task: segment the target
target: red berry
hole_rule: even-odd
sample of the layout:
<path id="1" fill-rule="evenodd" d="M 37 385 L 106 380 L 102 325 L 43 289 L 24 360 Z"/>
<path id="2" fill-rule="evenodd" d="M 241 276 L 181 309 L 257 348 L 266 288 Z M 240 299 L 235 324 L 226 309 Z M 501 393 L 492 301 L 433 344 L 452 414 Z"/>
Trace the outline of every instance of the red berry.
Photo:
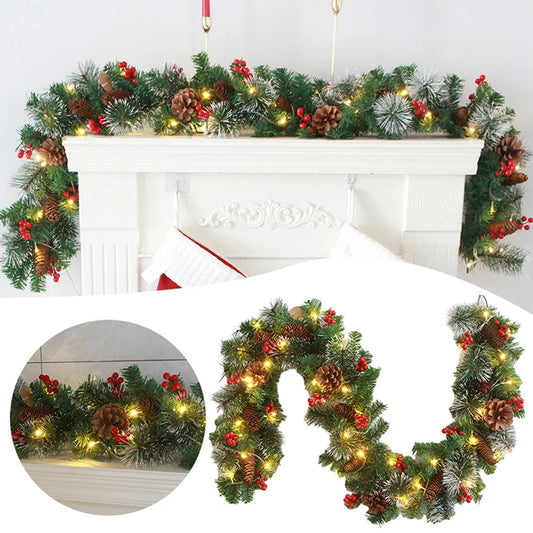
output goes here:
<path id="1" fill-rule="evenodd" d="M 465 497 L 462 493 L 459 497 L 459 498 L 461 501 L 465 499 Z"/>
<path id="2" fill-rule="evenodd" d="M 530 230 L 530 225 L 526 224 L 524 227 L 524 228 L 526 231 Z"/>
<path id="3" fill-rule="evenodd" d="M 238 73 L 240 69 L 239 68 L 238 66 L 235 66 L 232 68 L 233 72 Z"/>
<path id="4" fill-rule="evenodd" d="M 311 120 L 311 116 L 308 114 L 306 114 L 302 117 L 305 122 L 309 122 Z"/>
<path id="5" fill-rule="evenodd" d="M 448 433 L 448 429 L 447 428 L 443 428 L 442 431 L 443 435 L 444 434 Z"/>
<path id="6" fill-rule="evenodd" d="M 52 383 L 53 386 L 56 387 L 57 387 L 59 383 L 58 380 L 53 380 Z"/>
<path id="7" fill-rule="evenodd" d="M 22 149 L 20 149 L 17 153 L 17 157 L 19 158 L 23 158 L 24 154 L 24 150 Z"/>
<path id="8" fill-rule="evenodd" d="M 316 404 L 320 406 L 321 404 L 322 406 L 322 399 L 318 399 L 316 402 Z"/>
<path id="9" fill-rule="evenodd" d="M 238 65 L 240 64 L 240 60 L 238 59 L 234 59 L 233 63 L 234 65 Z"/>
<path id="10" fill-rule="evenodd" d="M 458 432 L 460 436 L 461 434 L 461 436 L 464 435 L 464 431 L 463 430 L 458 430 L 460 431 Z"/>
<path id="11" fill-rule="evenodd" d="M 32 155 L 32 151 L 30 150 L 26 152 L 25 156 L 27 159 L 31 159 Z"/>
<path id="12" fill-rule="evenodd" d="M 296 113 L 298 117 L 302 117 L 304 113 L 304 109 L 302 107 L 298 107 L 300 108 L 297 108 L 297 112 Z"/>
<path id="13" fill-rule="evenodd" d="M 457 426 L 455 425 L 453 425 L 451 429 L 454 431 L 457 431 Z"/>
<path id="14" fill-rule="evenodd" d="M 168 381 L 163 381 L 162 383 L 162 387 L 164 388 L 168 388 L 170 384 Z"/>
<path id="15" fill-rule="evenodd" d="M 240 62 L 240 66 L 242 67 L 246 67 L 247 64 L 245 60 L 241 60 Z"/>
<path id="16" fill-rule="evenodd" d="M 307 127 L 307 123 L 303 122 L 302 121 L 299 125 L 299 128 L 302 129 L 306 129 Z"/>

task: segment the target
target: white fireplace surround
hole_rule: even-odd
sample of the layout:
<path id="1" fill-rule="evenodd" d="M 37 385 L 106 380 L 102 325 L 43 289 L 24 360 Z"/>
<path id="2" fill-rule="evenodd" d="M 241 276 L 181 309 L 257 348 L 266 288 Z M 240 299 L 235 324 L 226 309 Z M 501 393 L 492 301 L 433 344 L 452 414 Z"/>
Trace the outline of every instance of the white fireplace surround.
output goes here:
<path id="1" fill-rule="evenodd" d="M 439 137 L 416 137 L 397 141 L 366 139 L 329 141 L 286 138 L 264 139 L 245 137 L 226 139 L 203 137 L 167 137 L 135 135 L 119 137 L 69 137 L 64 139 L 70 169 L 79 175 L 82 278 L 82 294 L 110 294 L 152 289 L 141 280 L 140 275 L 163 240 L 169 226 L 174 223 L 175 191 L 179 189 L 179 226 L 184 232 L 227 258 L 247 275 L 254 275 L 305 260 L 326 257 L 334 245 L 344 220 L 354 224 L 362 231 L 408 261 L 455 275 L 462 218 L 465 175 L 475 174 L 483 142 L 475 139 L 451 139 Z"/>

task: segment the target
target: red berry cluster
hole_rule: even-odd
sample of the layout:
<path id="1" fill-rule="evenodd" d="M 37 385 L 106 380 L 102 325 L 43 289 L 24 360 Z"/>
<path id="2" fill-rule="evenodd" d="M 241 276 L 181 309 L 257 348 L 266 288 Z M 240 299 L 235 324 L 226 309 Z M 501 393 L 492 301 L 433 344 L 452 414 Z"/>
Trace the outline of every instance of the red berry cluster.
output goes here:
<path id="1" fill-rule="evenodd" d="M 48 394 L 57 394 L 59 393 L 59 389 L 58 387 L 59 383 L 57 379 L 51 380 L 51 379 L 48 375 L 40 374 L 39 376 L 39 380 L 43 382 L 45 389 Z"/>
<path id="2" fill-rule="evenodd" d="M 360 372 L 364 372 L 368 366 L 368 362 L 367 361 L 363 356 L 359 357 L 358 361 L 354 366 L 355 369 Z"/>
<path id="3" fill-rule="evenodd" d="M 63 191 L 62 196 L 67 199 L 73 202 L 77 201 L 79 200 L 79 196 L 78 192 L 75 187 L 71 186 L 68 190 Z"/>
<path id="4" fill-rule="evenodd" d="M 195 108 L 197 112 L 197 115 L 198 119 L 203 120 L 208 120 L 211 114 L 211 109 L 209 108 L 202 107 L 201 105 L 197 105 Z"/>
<path id="5" fill-rule="evenodd" d="M 226 442 L 229 446 L 233 446 L 233 447 L 237 445 L 237 435 L 232 432 L 229 432 L 224 435 Z"/>
<path id="6" fill-rule="evenodd" d="M 120 397 L 123 397 L 125 393 L 122 389 L 121 385 L 123 384 L 123 378 L 118 376 L 120 375 L 116 372 L 114 372 L 111 376 L 107 378 L 107 380 L 108 384 L 113 385 L 113 394 L 115 398 L 116 399 Z"/>
<path id="7" fill-rule="evenodd" d="M 461 483 L 459 486 L 461 490 L 461 494 L 459 496 L 459 500 L 461 501 L 465 501 L 468 503 L 472 502 L 473 497 L 472 495 L 468 493 L 468 489 Z"/>
<path id="8" fill-rule="evenodd" d="M 25 438 L 22 431 L 20 429 L 16 429 L 12 434 L 12 438 L 14 442 L 18 442 L 18 443 L 22 444 L 25 442 Z"/>
<path id="9" fill-rule="evenodd" d="M 124 444 L 128 443 L 129 435 L 130 437 L 131 433 L 129 430 L 125 430 L 123 434 L 119 433 L 119 428 L 115 426 L 113 426 L 112 431 L 112 435 L 115 442 Z"/>
<path id="10" fill-rule="evenodd" d="M 367 427 L 369 420 L 369 418 L 365 415 L 361 413 L 356 413 L 358 414 L 355 414 L 354 418 L 356 422 L 356 428 L 361 429 L 363 429 Z"/>
<path id="11" fill-rule="evenodd" d="M 487 77 L 483 74 L 482 73 L 475 81 L 479 88 L 482 85 L 487 85 L 486 78 Z"/>
<path id="12" fill-rule="evenodd" d="M 508 399 L 508 404 L 513 406 L 513 411 L 517 412 L 524 408 L 524 399 L 517 396 L 516 396 L 509 400 Z"/>
<path id="13" fill-rule="evenodd" d="M 326 315 L 324 318 L 324 323 L 325 321 L 324 327 L 335 324 L 336 320 L 335 319 L 336 311 L 329 309 L 330 310 L 326 311 Z"/>
<path id="14" fill-rule="evenodd" d="M 268 413 L 272 413 L 276 415 L 279 413 L 279 409 L 275 408 L 275 407 L 273 402 L 271 402 L 266 406 L 265 407 L 265 411 Z"/>
<path id="15" fill-rule="evenodd" d="M 122 61 L 118 63 L 118 65 L 121 70 L 121 75 L 123 75 L 125 79 L 131 79 L 131 80 L 133 84 L 137 83 L 138 79 L 135 75 L 136 71 L 136 68 L 132 66 L 128 66 L 127 62 L 123 61 Z"/>
<path id="16" fill-rule="evenodd" d="M 19 231 L 23 240 L 29 240 L 31 239 L 31 235 L 28 230 L 32 228 L 33 227 L 32 223 L 26 220 L 22 219 L 20 220 L 19 221 Z"/>
<path id="17" fill-rule="evenodd" d="M 260 477 L 255 481 L 256 485 L 260 486 L 263 491 L 267 489 L 268 485 L 267 487 L 266 481 L 269 479 L 266 477 L 261 478 L 261 472 L 258 470 L 256 470 L 256 475 L 258 475 Z"/>
<path id="18" fill-rule="evenodd" d="M 504 341 L 508 341 L 509 337 L 508 333 L 509 327 L 507 324 L 502 324 L 500 320 L 495 320 L 494 323 L 498 328 L 498 335 L 504 339 Z"/>
<path id="19" fill-rule="evenodd" d="M 234 371 L 231 376 L 227 378 L 227 384 L 230 385 L 235 384 L 235 385 L 239 384 L 240 380 L 240 377 L 238 372 Z"/>
<path id="20" fill-rule="evenodd" d="M 58 281 L 59 283 L 60 276 L 59 272 L 61 271 L 61 267 L 55 267 L 55 261 L 53 257 L 49 257 L 48 261 L 51 266 L 48 267 L 47 272 L 49 275 L 53 275 L 53 281 L 57 283 Z"/>
<path id="21" fill-rule="evenodd" d="M 235 59 L 233 62 L 233 66 L 232 68 L 233 72 L 242 75 L 246 80 L 250 80 L 253 76 L 249 69 L 246 65 L 247 65 L 246 61 L 242 59 Z"/>
<path id="22" fill-rule="evenodd" d="M 459 342 L 462 346 L 462 350 L 467 350 L 470 345 L 474 342 L 474 340 L 470 332 L 468 330 L 460 340 L 459 338 Z"/>
<path id="23" fill-rule="evenodd" d="M 299 126 L 300 129 L 307 129 L 310 121 L 311 121 L 311 117 L 307 112 L 306 114 L 304 108 L 300 107 L 299 107 L 296 112 L 297 116 L 301 119 Z M 314 133 L 315 129 L 312 127 L 309 129 L 310 133 Z"/>
<path id="24" fill-rule="evenodd" d="M 399 455 L 396 460 L 395 468 L 397 469 L 400 474 L 402 474 L 405 470 L 407 468 L 407 464 L 404 461 L 404 457 L 400 455 Z"/>
<path id="25" fill-rule="evenodd" d="M 182 389 L 182 385 L 179 380 L 179 376 L 175 374 L 171 375 L 167 372 L 163 374 L 164 381 L 162 383 L 162 387 L 166 389 L 170 387 L 170 390 L 177 393 L 177 397 L 180 399 L 185 399 L 187 395 L 187 391 L 184 389 Z"/>
<path id="26" fill-rule="evenodd" d="M 308 398 L 308 403 L 309 407 L 313 407 L 316 405 L 322 405 L 324 399 L 325 400 L 326 400 L 330 398 L 330 394 L 327 393 L 324 395 L 319 394 L 321 393 L 315 392 L 312 397 Z"/>
<path id="27" fill-rule="evenodd" d="M 533 217 L 529 217 L 523 216 L 521 218 L 521 222 L 518 227 L 520 228 L 518 229 L 523 229 L 527 231 L 530 230 L 530 224 L 533 223 Z M 524 224 L 527 222 L 528 224 Z"/>
<path id="28" fill-rule="evenodd" d="M 263 344 L 263 351 L 268 354 L 271 355 L 275 352 L 275 344 L 270 341 L 265 341 Z"/>
<path id="29" fill-rule="evenodd" d="M 494 174 L 498 177 L 502 175 L 502 174 L 507 177 L 511 176 L 511 175 L 516 169 L 516 163 L 511 158 L 507 164 L 503 163 L 501 163 L 500 168 L 501 169 Z"/>
<path id="30" fill-rule="evenodd" d="M 345 505 L 349 508 L 353 508 L 357 503 L 358 506 L 361 502 L 359 495 L 353 493 L 351 494 L 346 494 L 346 495 L 343 500 Z"/>
<path id="31" fill-rule="evenodd" d="M 422 101 L 412 100 L 412 104 L 414 108 L 414 115 L 419 116 L 423 119 L 426 117 L 427 111 L 426 107 Z"/>
<path id="32" fill-rule="evenodd" d="M 458 430 L 458 427 L 455 425 L 450 426 L 452 427 L 445 427 L 442 429 L 442 433 L 445 434 L 447 434 L 451 436 L 454 436 L 455 433 L 457 433 L 462 436 L 463 434 L 464 436 L 464 431 L 462 430 Z"/>
<path id="33" fill-rule="evenodd" d="M 100 124 L 93 119 L 89 119 L 87 123 L 87 127 L 91 133 L 96 134 L 94 135 L 99 135 L 101 132 Z M 98 116 L 102 116 L 104 115 L 100 115 Z"/>
<path id="34" fill-rule="evenodd" d="M 29 143 L 26 144 L 26 149 L 22 148 L 18 150 L 17 155 L 18 158 L 21 159 L 24 157 L 28 158 L 26 159 L 31 159 L 33 152 L 33 146 Z"/>

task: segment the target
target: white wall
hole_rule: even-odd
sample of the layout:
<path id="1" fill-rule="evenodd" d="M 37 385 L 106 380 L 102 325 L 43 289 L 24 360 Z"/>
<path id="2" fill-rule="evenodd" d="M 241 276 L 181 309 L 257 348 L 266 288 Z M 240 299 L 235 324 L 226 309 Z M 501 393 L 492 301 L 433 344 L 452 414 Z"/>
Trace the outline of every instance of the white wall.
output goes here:
<path id="1" fill-rule="evenodd" d="M 52 82 L 61 81 L 81 63 L 91 58 L 99 65 L 111 60 L 125 60 L 141 69 L 163 66 L 165 62 L 178 63 L 191 73 L 190 56 L 203 48 L 203 34 L 200 28 L 201 0 L 109 1 L 52 0 L 16 2 L 3 0 L 0 15 L 0 71 L 4 75 L 0 88 L 0 206 L 6 206 L 16 198 L 16 190 L 7 188 L 8 178 L 16 172 L 19 162 L 15 155 L 16 131 L 25 121 L 24 106 L 28 92 L 46 90 Z M 435 2 L 419 0 L 345 0 L 338 27 L 337 74 L 347 70 L 366 71 L 380 64 L 387 68 L 411 62 L 442 73 L 455 72 L 469 81 L 468 90 L 475 87 L 474 79 L 484 72 L 491 84 L 506 96 L 508 104 L 517 110 L 516 126 L 522 130 L 526 144 L 533 139 L 533 105 L 529 98 L 529 88 L 533 83 L 533 70 L 529 68 L 530 27 L 533 5 L 525 0 L 482 0 Z M 212 61 L 226 64 L 236 57 L 245 57 L 251 66 L 266 63 L 327 77 L 330 66 L 332 22 L 329 0 L 212 0 L 213 27 L 210 36 L 210 53 Z M 503 296 L 529 310 L 533 310 L 533 298 L 529 279 L 533 271 L 531 260 L 521 278 L 505 278 L 493 274 L 469 275 L 467 279 Z M 50 283 L 49 296 L 76 294 L 65 274 L 59 285 Z M 505 240 L 533 249 L 533 233 L 521 232 Z M 0 276 L 0 296 L 19 296 L 23 294 L 10 288 L 5 277 Z M 533 215 L 533 193 L 524 202 L 524 214 Z M 79 262 L 71 268 L 72 279 L 79 285 Z"/>

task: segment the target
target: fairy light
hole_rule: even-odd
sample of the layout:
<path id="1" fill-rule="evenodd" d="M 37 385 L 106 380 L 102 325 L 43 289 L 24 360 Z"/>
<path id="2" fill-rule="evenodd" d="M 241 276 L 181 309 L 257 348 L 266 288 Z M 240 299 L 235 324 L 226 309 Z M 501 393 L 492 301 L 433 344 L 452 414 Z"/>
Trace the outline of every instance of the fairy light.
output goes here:
<path id="1" fill-rule="evenodd" d="M 491 314 L 489 310 L 485 310 L 483 313 L 483 317 L 486 319 L 488 319 L 491 315 Z"/>
<path id="2" fill-rule="evenodd" d="M 318 320 L 319 316 L 317 312 L 316 311 L 312 311 L 310 314 L 310 318 L 314 321 L 316 322 Z"/>
<path id="3" fill-rule="evenodd" d="M 168 124 L 171 127 L 177 127 L 179 123 L 178 122 L 177 120 L 173 119 L 171 119 Z"/>
<path id="4" fill-rule="evenodd" d="M 255 319 L 253 320 L 252 321 L 252 325 L 254 329 L 260 329 L 262 325 L 260 319 Z"/>
<path id="5" fill-rule="evenodd" d="M 224 471 L 224 476 L 231 481 L 233 481 L 235 474 L 235 472 L 229 470 L 225 470 L 227 471 Z"/>
<path id="6" fill-rule="evenodd" d="M 43 218 L 44 214 L 42 210 L 39 210 L 36 215 L 37 218 L 39 219 Z"/>
<path id="7" fill-rule="evenodd" d="M 476 128 L 474 127 L 470 127 L 469 129 L 468 127 L 468 131 L 471 135 L 475 134 L 476 130 Z"/>
<path id="8" fill-rule="evenodd" d="M 503 352 L 500 352 L 499 357 L 500 360 L 503 361 L 507 358 L 507 354 Z"/>
<path id="9" fill-rule="evenodd" d="M 425 487 L 421 484 L 419 479 L 417 479 L 414 484 L 414 487 L 419 490 L 425 489 L 423 488 Z"/>
<path id="10" fill-rule="evenodd" d="M 183 405 L 181 407 L 180 405 L 179 411 L 180 415 L 186 414 L 185 413 L 187 410 L 187 406 Z"/>
<path id="11" fill-rule="evenodd" d="M 344 102 L 345 105 L 350 106 L 352 104 L 352 100 L 348 98 L 349 99 L 345 99 Z"/>
<path id="12" fill-rule="evenodd" d="M 45 433 L 43 429 L 42 428 L 38 428 L 34 431 L 33 436 L 36 438 L 40 439 L 45 437 Z"/>
<path id="13" fill-rule="evenodd" d="M 270 369 L 272 365 L 272 361 L 270 359 L 266 359 L 263 361 L 263 365 L 266 370 L 268 370 Z"/>
<path id="14" fill-rule="evenodd" d="M 254 95 L 256 92 L 256 88 L 253 86 L 252 86 L 248 88 L 248 92 L 250 95 Z"/>
<path id="15" fill-rule="evenodd" d="M 130 417 L 135 418 L 139 415 L 139 412 L 135 409 L 131 409 L 129 413 Z"/>
<path id="16" fill-rule="evenodd" d="M 408 90 L 404 88 L 400 91 L 398 93 L 399 96 L 404 97 L 408 96 Z"/>
<path id="17" fill-rule="evenodd" d="M 202 97 L 205 101 L 206 100 L 211 98 L 211 94 L 208 90 L 204 90 L 202 93 Z"/>
<path id="18" fill-rule="evenodd" d="M 85 128 L 81 127 L 80 127 L 76 129 L 76 135 L 78 136 L 82 136 L 86 135 L 86 131 Z"/>
<path id="19" fill-rule="evenodd" d="M 315 379 L 313 379 L 311 383 L 314 387 L 315 386 L 318 385 L 318 381 Z"/>
<path id="20" fill-rule="evenodd" d="M 468 444 L 472 446 L 476 446 L 479 442 L 478 438 L 473 434 L 471 434 L 468 440 Z"/>
<path id="21" fill-rule="evenodd" d="M 344 393 L 348 393 L 350 391 L 349 386 L 348 388 L 345 384 L 343 387 L 342 385 L 341 391 Z"/>
<path id="22" fill-rule="evenodd" d="M 394 466 L 396 464 L 396 460 L 395 460 L 394 456 L 391 456 L 388 461 L 389 466 Z"/>
<path id="23" fill-rule="evenodd" d="M 283 339 L 280 339 L 277 343 L 277 345 L 278 349 L 283 350 L 287 347 L 287 340 Z"/>
<path id="24" fill-rule="evenodd" d="M 263 468 L 266 470 L 271 470 L 273 467 L 272 463 L 270 461 L 266 461 L 268 462 L 263 463 Z"/>
<path id="25" fill-rule="evenodd" d="M 347 430 L 345 430 L 341 435 L 342 438 L 347 440 L 348 439 L 350 438 L 351 434 L 352 433 Z"/>
<path id="26" fill-rule="evenodd" d="M 427 119 L 431 119 L 432 117 L 433 116 L 431 111 L 427 111 L 424 118 Z"/>
<path id="27" fill-rule="evenodd" d="M 439 462 L 439 459 L 437 458 L 432 458 L 430 461 L 431 465 L 433 466 L 437 466 Z"/>
<path id="28" fill-rule="evenodd" d="M 95 447 L 98 442 L 96 441 L 89 441 L 87 444 L 87 448 L 91 449 Z"/>
<path id="29" fill-rule="evenodd" d="M 244 452 L 242 452 L 241 454 L 240 452 L 240 456 L 242 459 L 246 459 L 248 456 L 248 454 Z"/>
<path id="30" fill-rule="evenodd" d="M 277 120 L 278 125 L 283 126 L 285 126 L 287 123 L 287 118 L 286 116 L 282 116 Z"/>
<path id="31" fill-rule="evenodd" d="M 69 206 L 73 206 L 74 204 L 74 200 L 71 198 L 70 197 L 67 201 L 67 202 Z"/>
<path id="32" fill-rule="evenodd" d="M 366 458 L 366 455 L 364 451 L 362 450 L 358 450 L 356 454 L 359 457 L 363 459 Z"/>
<path id="33" fill-rule="evenodd" d="M 75 88 L 75 87 L 72 83 L 68 83 L 65 88 L 67 92 L 72 93 L 74 92 Z"/>

